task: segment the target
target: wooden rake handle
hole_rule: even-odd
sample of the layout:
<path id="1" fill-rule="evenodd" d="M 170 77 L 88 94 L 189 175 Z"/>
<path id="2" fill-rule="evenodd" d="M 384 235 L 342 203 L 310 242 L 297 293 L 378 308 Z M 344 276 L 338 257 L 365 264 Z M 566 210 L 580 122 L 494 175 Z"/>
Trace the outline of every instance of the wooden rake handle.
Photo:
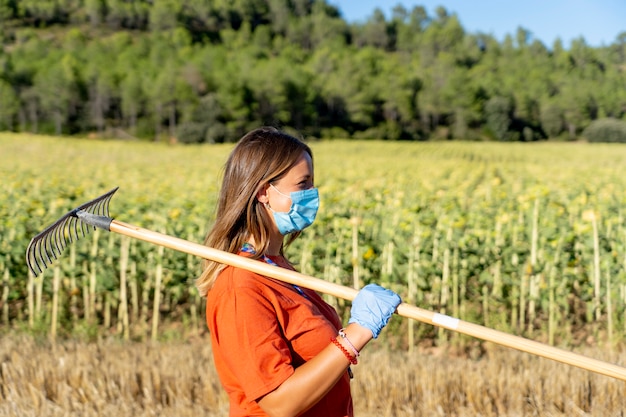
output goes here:
<path id="1" fill-rule="evenodd" d="M 113 220 L 110 225 L 110 231 L 221 263 L 241 268 L 288 283 L 297 285 L 340 298 L 352 301 L 356 296 L 358 290 L 332 283 L 296 272 L 262 262 L 212 248 L 185 240 Z M 445 315 L 429 311 L 406 303 L 401 303 L 396 310 L 398 315 L 409 318 L 488 341 L 594 372 L 626 381 L 626 368 L 591 358 L 521 337 L 512 335 Z"/>

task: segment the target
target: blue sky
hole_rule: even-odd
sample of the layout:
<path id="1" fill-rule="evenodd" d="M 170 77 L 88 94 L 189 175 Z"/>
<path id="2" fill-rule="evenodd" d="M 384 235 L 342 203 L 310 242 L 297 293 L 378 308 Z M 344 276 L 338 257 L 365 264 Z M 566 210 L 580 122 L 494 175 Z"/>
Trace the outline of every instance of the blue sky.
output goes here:
<path id="1" fill-rule="evenodd" d="M 471 33 L 481 32 L 493 35 L 501 42 L 507 33 L 514 35 L 519 25 L 531 32 L 532 39 L 538 39 L 550 49 L 555 39 L 560 38 L 567 49 L 571 41 L 582 36 L 588 45 L 595 47 L 613 44 L 619 34 L 626 31 L 626 0 L 517 0 L 512 2 L 501 0 L 450 0 L 428 1 L 392 0 L 326 0 L 340 9 L 344 18 L 349 22 L 363 21 L 370 17 L 376 7 L 380 8 L 389 19 L 394 5 L 401 4 L 410 11 L 416 5 L 424 6 L 430 16 L 435 16 L 435 8 L 441 5 L 447 9 L 450 14 L 456 14 L 465 30 Z"/>

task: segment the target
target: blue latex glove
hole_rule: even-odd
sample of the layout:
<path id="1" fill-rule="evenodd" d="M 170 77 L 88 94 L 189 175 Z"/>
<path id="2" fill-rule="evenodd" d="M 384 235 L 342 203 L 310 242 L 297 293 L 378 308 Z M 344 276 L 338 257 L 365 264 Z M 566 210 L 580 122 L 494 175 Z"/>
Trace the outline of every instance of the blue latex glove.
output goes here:
<path id="1" fill-rule="evenodd" d="M 401 298 L 394 292 L 374 284 L 368 284 L 359 291 L 352 303 L 351 316 L 348 323 L 356 323 L 370 330 L 373 334 L 373 338 L 376 339 L 384 326 L 386 325 L 397 307 L 401 302 Z"/>

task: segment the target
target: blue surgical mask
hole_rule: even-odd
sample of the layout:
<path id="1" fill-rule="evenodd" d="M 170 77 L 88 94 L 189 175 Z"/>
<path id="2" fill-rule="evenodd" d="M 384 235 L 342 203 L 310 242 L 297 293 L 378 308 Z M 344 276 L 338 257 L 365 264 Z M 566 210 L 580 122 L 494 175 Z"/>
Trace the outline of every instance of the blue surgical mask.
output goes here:
<path id="1" fill-rule="evenodd" d="M 291 199 L 291 204 L 289 212 L 279 212 L 275 211 L 268 206 L 272 212 L 279 231 L 283 236 L 293 232 L 300 231 L 312 224 L 315 219 L 319 206 L 319 194 L 317 188 L 311 188 L 306 190 L 291 192 L 289 196 L 282 193 L 274 186 L 270 184 L 278 193 Z"/>

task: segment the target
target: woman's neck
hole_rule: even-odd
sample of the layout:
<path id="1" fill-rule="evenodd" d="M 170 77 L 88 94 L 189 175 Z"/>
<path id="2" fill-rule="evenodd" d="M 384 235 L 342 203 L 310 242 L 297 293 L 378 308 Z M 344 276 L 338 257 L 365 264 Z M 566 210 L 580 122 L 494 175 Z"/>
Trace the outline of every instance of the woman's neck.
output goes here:
<path id="1" fill-rule="evenodd" d="M 280 255 L 280 251 L 282 244 L 282 242 L 281 241 L 281 245 L 275 245 L 273 246 L 270 242 L 270 245 L 265 252 L 266 255 L 271 256 L 278 256 Z"/>
<path id="2" fill-rule="evenodd" d="M 263 255 L 272 256 L 278 256 L 281 254 L 281 250 L 283 242 L 283 235 L 278 236 L 270 237 L 270 241 L 268 246 Z M 257 247 L 253 236 L 249 236 L 248 242 L 255 248 Z"/>

